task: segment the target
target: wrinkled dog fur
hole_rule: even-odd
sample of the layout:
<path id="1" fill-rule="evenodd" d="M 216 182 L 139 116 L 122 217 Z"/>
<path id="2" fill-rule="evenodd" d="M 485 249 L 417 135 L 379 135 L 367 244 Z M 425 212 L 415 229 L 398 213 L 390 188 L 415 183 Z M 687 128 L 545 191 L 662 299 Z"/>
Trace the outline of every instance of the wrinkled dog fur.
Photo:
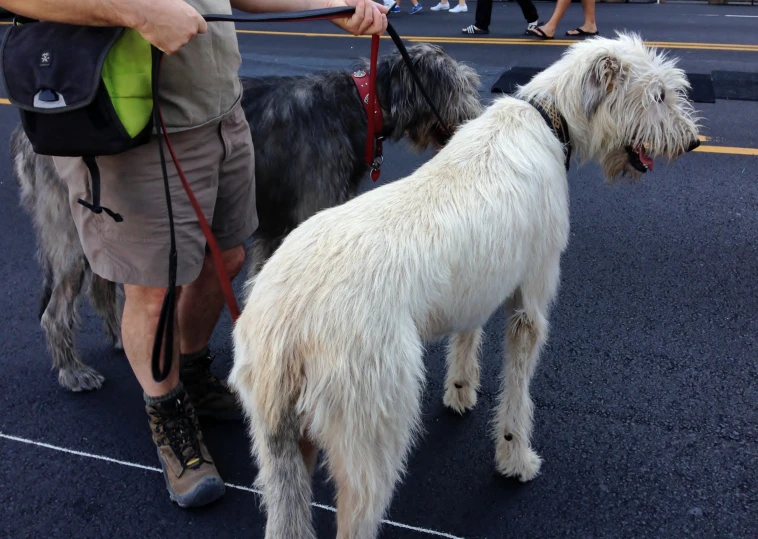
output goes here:
<path id="1" fill-rule="evenodd" d="M 374 538 L 404 467 L 420 418 L 420 403 L 425 374 L 423 356 L 424 342 L 451 335 L 444 403 L 459 412 L 473 407 L 479 382 L 478 350 L 484 324 L 500 306 L 506 306 L 507 320 L 501 393 L 493 424 L 496 469 L 526 482 L 537 476 L 542 461 L 531 445 L 533 406 L 528 388 L 548 332 L 548 312 L 559 287 L 560 259 L 569 239 L 569 203 L 563 146 L 537 110 L 519 98 L 500 97 L 479 117 L 463 125 L 445 148 L 411 175 L 311 217 L 290 233 L 251 284 L 246 306 L 233 331 L 235 358 L 230 380 L 249 418 L 252 449 L 260 470 L 257 479 L 267 513 L 266 538 L 315 539 L 311 516 L 311 473 L 317 449 L 321 449 L 337 494 L 337 538 Z M 683 92 L 687 83 L 684 73 L 649 49 L 635 35 L 612 39 L 597 38 L 573 45 L 561 58 L 520 90 L 519 97 L 538 96 L 567 119 L 574 149 L 581 160 L 599 160 L 610 178 L 628 170 L 632 157 L 623 148 L 644 144 L 651 153 L 674 158 L 697 144 L 697 126 Z"/>

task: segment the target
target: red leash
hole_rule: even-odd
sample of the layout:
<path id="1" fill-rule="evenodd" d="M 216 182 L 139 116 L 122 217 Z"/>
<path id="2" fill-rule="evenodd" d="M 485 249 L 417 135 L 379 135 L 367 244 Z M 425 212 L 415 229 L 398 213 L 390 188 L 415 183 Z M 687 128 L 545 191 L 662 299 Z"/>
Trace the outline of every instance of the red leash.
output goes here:
<path id="1" fill-rule="evenodd" d="M 208 244 L 218 275 L 225 301 L 233 322 L 236 323 L 240 313 L 229 275 L 224 264 L 220 248 L 209 224 L 190 186 L 169 138 L 160 107 L 157 108 L 165 141 L 185 191 L 199 220 L 201 228 Z M 372 35 L 370 74 L 370 84 L 369 95 L 371 109 L 376 110 L 378 102 L 376 93 L 376 69 L 380 39 L 379 35 Z M 367 163 L 372 164 L 372 179 L 378 179 L 379 168 L 374 161 L 375 142 L 374 129 L 374 114 L 368 114 L 368 127 L 366 151 Z M 329 19 L 334 18 L 335 15 L 321 17 L 314 17 L 310 20 Z M 207 17 L 208 22 L 226 19 L 223 17 Z M 299 20 L 282 16 L 281 21 Z"/>
<path id="2" fill-rule="evenodd" d="M 198 218 L 203 232 L 210 249 L 213 261 L 215 265 L 226 304 L 230 312 L 233 323 L 239 318 L 240 314 L 235 295 L 232 287 L 230 278 L 224 264 L 220 248 L 209 224 L 208 223 L 183 171 L 170 141 L 165 125 L 160 107 L 158 107 L 158 111 L 163 132 L 168 149 L 184 188 Z"/>
<path id="3" fill-rule="evenodd" d="M 378 54 L 380 39 L 378 35 L 372 35 L 370 67 L 369 76 L 369 101 L 367 109 L 368 123 L 366 149 L 366 163 L 372 166 L 372 178 L 375 182 L 378 178 L 378 167 L 375 168 L 376 164 L 374 160 L 375 156 L 375 149 L 376 135 L 374 129 L 375 120 L 374 117 L 378 107 L 378 101 L 376 85 L 376 69 L 378 58 Z M 376 178 L 373 177 L 376 170 Z M 381 111 L 379 111 L 380 117 L 381 120 Z"/>

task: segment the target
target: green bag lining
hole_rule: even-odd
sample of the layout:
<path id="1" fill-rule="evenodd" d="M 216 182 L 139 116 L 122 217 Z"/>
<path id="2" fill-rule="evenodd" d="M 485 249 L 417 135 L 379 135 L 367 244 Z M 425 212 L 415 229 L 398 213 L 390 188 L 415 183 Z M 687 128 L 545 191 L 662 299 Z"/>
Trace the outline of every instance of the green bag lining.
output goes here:
<path id="1" fill-rule="evenodd" d="M 153 109 L 152 88 L 152 64 L 151 45 L 136 30 L 126 29 L 108 53 L 102 71 L 102 77 L 116 113 L 130 137 L 134 138 L 144 130 L 151 118 Z"/>

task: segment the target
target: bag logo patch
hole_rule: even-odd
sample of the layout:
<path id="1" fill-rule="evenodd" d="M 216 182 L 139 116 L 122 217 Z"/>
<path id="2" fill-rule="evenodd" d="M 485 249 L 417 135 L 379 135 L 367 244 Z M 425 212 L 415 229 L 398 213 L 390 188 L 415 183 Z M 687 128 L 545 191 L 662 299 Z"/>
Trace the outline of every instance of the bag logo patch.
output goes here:
<path id="1" fill-rule="evenodd" d="M 50 65 L 51 59 L 51 53 L 46 51 L 41 54 L 39 67 L 47 67 Z"/>

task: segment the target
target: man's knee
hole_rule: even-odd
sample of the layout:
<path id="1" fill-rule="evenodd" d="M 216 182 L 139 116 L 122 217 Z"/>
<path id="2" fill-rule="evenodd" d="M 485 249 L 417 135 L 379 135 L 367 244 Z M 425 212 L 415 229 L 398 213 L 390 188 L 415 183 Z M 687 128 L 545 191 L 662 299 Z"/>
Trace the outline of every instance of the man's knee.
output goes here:
<path id="1" fill-rule="evenodd" d="M 164 287 L 151 287 L 132 285 L 124 285 L 125 299 L 125 309 L 141 311 L 142 315 L 157 320 L 160 316 L 161 311 L 167 289 Z M 177 300 L 181 291 L 181 288 L 177 288 Z"/>
<path id="2" fill-rule="evenodd" d="M 246 256 L 244 246 L 241 244 L 228 250 L 222 252 L 222 257 L 226 270 L 229 275 L 230 279 L 232 279 L 238 275 L 244 266 Z"/>

